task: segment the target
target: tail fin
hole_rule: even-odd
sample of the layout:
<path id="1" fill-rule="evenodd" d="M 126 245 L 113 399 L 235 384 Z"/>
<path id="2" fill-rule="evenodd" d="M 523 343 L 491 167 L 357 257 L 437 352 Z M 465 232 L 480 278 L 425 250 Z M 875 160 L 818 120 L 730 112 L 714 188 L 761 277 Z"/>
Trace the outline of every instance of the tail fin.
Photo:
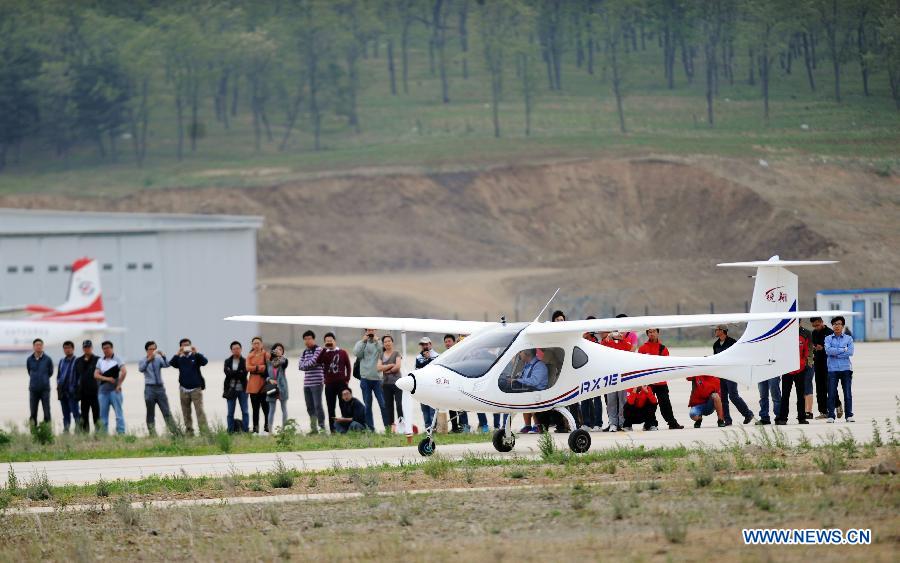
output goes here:
<path id="1" fill-rule="evenodd" d="M 730 359 L 746 361 L 750 366 L 750 373 L 741 378 L 747 383 L 758 382 L 797 370 L 799 366 L 798 341 L 799 319 L 783 319 L 776 321 L 753 321 L 748 323 L 742 337 L 727 353 Z M 769 261 L 719 264 L 721 266 L 757 267 L 750 313 L 764 313 L 793 312 L 798 310 L 799 292 L 797 275 L 787 270 L 784 266 L 818 265 L 835 263 L 831 261 L 781 261 L 778 256 L 773 256 Z"/>
<path id="2" fill-rule="evenodd" d="M 94 259 L 82 258 L 75 261 L 72 265 L 72 272 L 67 299 L 65 303 L 56 308 L 50 308 L 34 305 L 28 306 L 27 310 L 38 315 L 38 320 L 55 321 L 105 323 L 105 315 L 102 298 L 98 263 Z"/>

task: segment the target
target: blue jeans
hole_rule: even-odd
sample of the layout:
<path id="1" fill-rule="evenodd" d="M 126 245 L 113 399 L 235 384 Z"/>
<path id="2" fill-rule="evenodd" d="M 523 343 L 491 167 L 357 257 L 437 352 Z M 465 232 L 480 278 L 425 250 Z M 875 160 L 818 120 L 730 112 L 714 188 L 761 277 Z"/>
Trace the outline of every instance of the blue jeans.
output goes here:
<path id="1" fill-rule="evenodd" d="M 80 410 L 80 400 L 73 395 L 60 399 L 60 403 L 63 415 L 63 419 L 64 431 L 68 432 L 71 422 L 75 422 L 77 424 L 81 417 Z"/>
<path id="2" fill-rule="evenodd" d="M 429 428 L 432 424 L 434 417 L 435 413 L 435 409 L 425 404 L 421 404 L 421 410 L 423 414 L 425 429 Z"/>
<path id="3" fill-rule="evenodd" d="M 356 421 L 351 421 L 350 423 L 342 422 L 335 422 L 335 431 L 338 433 L 344 434 L 350 431 L 365 431 L 366 427 Z"/>
<path id="4" fill-rule="evenodd" d="M 725 420 L 725 424 L 732 424 L 732 419 L 730 415 L 729 400 L 733 403 L 744 418 L 752 416 L 752 412 L 740 395 L 739 395 L 737 383 L 726 379 L 720 379 L 720 388 Z"/>
<path id="5" fill-rule="evenodd" d="M 372 397 L 374 396 L 377 401 L 384 423 L 386 418 L 383 392 L 381 380 L 360 379 L 360 384 L 364 403 L 366 410 L 366 425 L 370 431 L 374 431 L 373 402 Z"/>
<path id="6" fill-rule="evenodd" d="M 583 425 L 590 427 L 602 427 L 603 423 L 603 405 L 602 396 L 592 398 L 581 401 L 580 405 L 583 421 Z"/>
<path id="7" fill-rule="evenodd" d="M 486 427 L 488 425 L 486 413 L 476 413 L 478 422 L 480 428 Z"/>
<path id="8" fill-rule="evenodd" d="M 227 410 L 226 423 L 229 432 L 233 432 L 235 419 L 234 416 L 237 404 L 240 403 L 241 413 L 241 428 L 243 432 L 248 432 L 249 428 L 248 394 L 242 391 L 237 393 L 237 397 L 233 399 L 227 399 Z"/>
<path id="9" fill-rule="evenodd" d="M 705 403 L 697 405 L 690 407 L 689 411 L 689 415 L 691 418 L 698 417 L 707 416 L 711 414 L 715 411 L 715 407 L 714 398 L 710 397 Z"/>
<path id="10" fill-rule="evenodd" d="M 840 380 L 844 398 L 843 405 L 845 417 L 848 418 L 853 417 L 852 400 L 852 370 L 845 371 L 828 371 L 828 395 L 827 400 L 828 418 L 834 419 L 837 394 L 837 385 Z"/>
<path id="11" fill-rule="evenodd" d="M 773 406 L 772 412 L 776 418 L 779 417 L 781 401 L 781 377 L 776 377 L 758 383 L 758 389 L 760 397 L 759 403 L 760 407 L 759 415 L 761 420 L 770 420 L 769 401 L 769 395 L 771 395 Z"/>
<path id="12" fill-rule="evenodd" d="M 103 424 L 103 428 L 108 432 L 109 424 L 109 407 L 112 406 L 115 412 L 116 420 L 116 434 L 125 434 L 125 425 L 123 407 L 123 396 L 121 391 L 113 391 L 101 389 L 98 394 L 100 409 L 100 417 Z"/>

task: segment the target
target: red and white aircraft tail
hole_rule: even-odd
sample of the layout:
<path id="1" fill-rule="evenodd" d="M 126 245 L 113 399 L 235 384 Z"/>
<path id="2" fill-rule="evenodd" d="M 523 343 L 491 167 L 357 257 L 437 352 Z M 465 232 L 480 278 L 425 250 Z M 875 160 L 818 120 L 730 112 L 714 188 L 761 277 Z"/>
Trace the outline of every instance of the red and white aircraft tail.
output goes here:
<path id="1" fill-rule="evenodd" d="M 24 310 L 34 315 L 29 320 L 39 321 L 56 322 L 90 323 L 105 324 L 106 320 L 102 297 L 98 264 L 96 260 L 89 258 L 81 258 L 72 263 L 72 273 L 66 302 L 55 308 L 38 305 L 27 305 Z"/>

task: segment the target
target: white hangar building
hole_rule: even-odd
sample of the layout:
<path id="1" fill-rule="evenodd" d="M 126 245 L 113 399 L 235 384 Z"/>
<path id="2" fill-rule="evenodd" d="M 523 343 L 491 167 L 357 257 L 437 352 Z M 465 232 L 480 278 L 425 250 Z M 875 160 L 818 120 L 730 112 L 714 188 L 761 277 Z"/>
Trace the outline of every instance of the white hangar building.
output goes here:
<path id="1" fill-rule="evenodd" d="M 125 332 L 109 334 L 122 358 L 131 363 L 143 357 L 145 340 L 155 340 L 168 355 L 175 351 L 180 338 L 187 337 L 212 360 L 227 357 L 232 339 L 247 343 L 258 328 L 253 324 L 223 322 L 226 315 L 257 313 L 257 270 L 256 235 L 264 220 L 260 217 L 244 216 L 82 212 L 0 209 L 0 308 L 30 303 L 54 307 L 66 301 L 72 263 L 83 256 L 98 260 L 102 295 L 108 326 L 125 328 Z M 59 357 L 59 350 L 50 350 L 51 356 Z M 95 353 L 99 353 L 99 343 L 95 343 Z"/>

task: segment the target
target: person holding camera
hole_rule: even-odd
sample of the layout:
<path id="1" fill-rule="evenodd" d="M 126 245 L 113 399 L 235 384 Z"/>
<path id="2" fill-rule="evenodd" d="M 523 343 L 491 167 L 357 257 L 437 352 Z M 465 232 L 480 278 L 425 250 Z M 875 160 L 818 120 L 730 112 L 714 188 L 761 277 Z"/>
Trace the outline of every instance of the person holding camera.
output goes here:
<path id="1" fill-rule="evenodd" d="M 231 356 L 225 359 L 223 368 L 225 376 L 223 394 L 227 404 L 227 414 L 226 419 L 228 433 L 239 431 L 247 432 L 249 427 L 248 395 L 246 391 L 248 382 L 247 378 L 248 372 L 245 360 L 242 355 L 242 347 L 239 341 L 233 341 L 230 346 Z M 234 414 L 238 403 L 241 405 L 241 425 L 236 429 Z"/>
<path id="2" fill-rule="evenodd" d="M 147 341 L 145 345 L 146 356 L 138 362 L 138 371 L 143 373 L 145 380 L 144 397 L 146 409 L 146 422 L 149 435 L 156 436 L 155 419 L 155 410 L 158 405 L 170 433 L 174 430 L 174 424 L 162 377 L 162 369 L 169 367 L 166 355 L 158 350 L 157 344 L 153 341 Z"/>
<path id="3" fill-rule="evenodd" d="M 185 431 L 188 436 L 194 436 L 191 405 L 196 412 L 199 432 L 205 433 L 209 430 L 203 404 L 203 391 L 205 387 L 205 381 L 202 375 L 200 368 L 209 362 L 204 355 L 199 353 L 188 338 L 182 338 L 179 343 L 179 353 L 170 360 L 169 365 L 179 370 L 180 402 L 185 424 Z"/>
<path id="4" fill-rule="evenodd" d="M 386 422 L 384 399 L 382 387 L 383 375 L 377 368 L 378 360 L 383 352 L 382 344 L 375 336 L 375 329 L 364 329 L 363 338 L 354 345 L 354 355 L 359 362 L 360 385 L 366 412 L 366 425 L 370 431 L 374 431 L 374 418 L 372 405 L 374 397 L 378 404 L 383 421 Z"/>
<path id="5" fill-rule="evenodd" d="M 116 418 L 116 434 L 125 434 L 126 429 L 124 416 L 122 386 L 127 374 L 125 363 L 120 357 L 114 354 L 112 341 L 105 341 L 100 345 L 104 356 L 97 361 L 94 377 L 98 382 L 98 396 L 100 408 L 100 418 L 105 432 L 109 427 L 109 407 L 113 408 Z"/>
<path id="6" fill-rule="evenodd" d="M 286 371 L 288 360 L 285 356 L 285 350 L 283 344 L 275 343 L 270 350 L 270 358 L 266 370 L 266 384 L 263 390 L 268 404 L 268 432 L 272 433 L 276 411 L 276 401 L 280 402 L 282 414 L 282 428 L 288 420 L 287 401 L 289 397 L 289 392 Z"/>
<path id="7" fill-rule="evenodd" d="M 264 432 L 269 433 L 268 418 L 268 404 L 264 391 L 267 365 L 270 359 L 270 353 L 264 349 L 261 337 L 257 336 L 251 339 L 251 349 L 246 359 L 246 365 L 248 373 L 247 390 L 251 402 L 253 423 L 252 434 L 259 434 L 259 413 L 262 409 Z"/>

